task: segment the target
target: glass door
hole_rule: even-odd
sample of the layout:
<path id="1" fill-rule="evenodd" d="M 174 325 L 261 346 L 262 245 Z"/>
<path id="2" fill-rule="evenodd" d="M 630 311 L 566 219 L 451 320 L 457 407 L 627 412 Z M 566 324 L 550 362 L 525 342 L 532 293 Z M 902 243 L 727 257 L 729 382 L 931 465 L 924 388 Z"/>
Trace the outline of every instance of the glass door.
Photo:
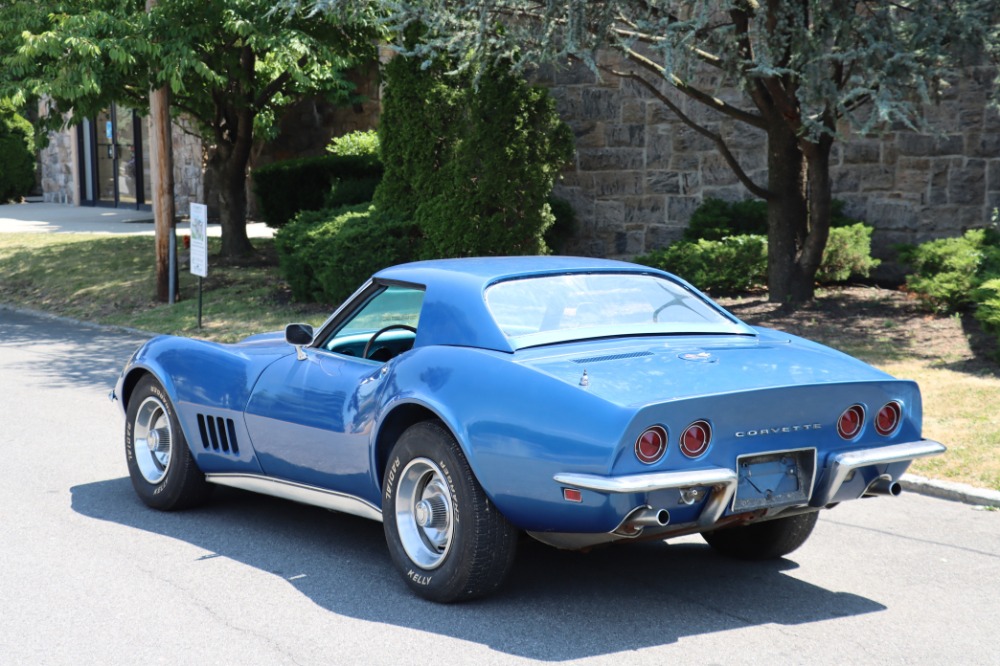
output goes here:
<path id="1" fill-rule="evenodd" d="M 79 132 L 80 146 L 82 204 L 136 208 L 147 208 L 151 198 L 151 180 L 149 176 L 149 162 L 143 149 L 148 134 L 145 121 L 129 108 L 112 105 L 109 109 L 103 110 L 94 119 L 86 119 L 80 126 Z"/>
<path id="2" fill-rule="evenodd" d="M 115 182 L 116 164 L 114 122 L 114 117 L 110 109 L 99 112 L 95 123 L 96 135 L 96 154 L 97 190 L 95 199 L 99 202 L 117 205 L 117 200 Z"/>

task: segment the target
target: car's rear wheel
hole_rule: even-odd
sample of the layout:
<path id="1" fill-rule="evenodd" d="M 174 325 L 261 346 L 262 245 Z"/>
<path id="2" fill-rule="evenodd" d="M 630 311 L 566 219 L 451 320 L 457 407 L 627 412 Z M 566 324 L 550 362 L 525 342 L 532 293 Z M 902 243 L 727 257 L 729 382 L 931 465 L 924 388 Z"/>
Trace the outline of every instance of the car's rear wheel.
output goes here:
<path id="1" fill-rule="evenodd" d="M 129 402 L 126 419 L 125 444 L 128 469 L 133 486 L 140 499 L 150 507 L 165 511 L 189 508 L 204 502 L 212 492 L 212 485 L 208 483 L 192 457 L 170 400 L 160 383 L 154 377 L 147 375 L 137 385 Z"/>
<path id="2" fill-rule="evenodd" d="M 746 560 L 760 560 L 775 559 L 791 553 L 798 548 L 808 539 L 818 519 L 818 511 L 806 513 L 754 524 L 721 529 L 701 534 L 706 542 L 716 550 L 728 556 Z"/>
<path id="3" fill-rule="evenodd" d="M 454 437 L 440 422 L 428 421 L 413 425 L 404 432 L 392 450 L 384 476 L 382 501 L 384 529 L 391 557 L 411 589 L 424 598 L 444 603 L 475 598 L 493 592 L 503 583 L 513 563 L 518 532 L 496 508 L 480 486 Z"/>

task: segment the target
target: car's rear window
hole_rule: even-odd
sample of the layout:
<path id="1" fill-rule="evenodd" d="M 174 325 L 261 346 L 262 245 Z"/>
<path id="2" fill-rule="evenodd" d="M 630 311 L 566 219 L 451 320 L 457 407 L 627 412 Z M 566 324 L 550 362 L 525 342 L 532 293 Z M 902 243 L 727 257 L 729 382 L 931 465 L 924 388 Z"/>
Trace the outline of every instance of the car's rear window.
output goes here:
<path id="1" fill-rule="evenodd" d="M 620 273 L 590 273 L 540 276 L 497 282 L 486 289 L 486 302 L 494 318 L 505 335 L 513 338 L 542 335 L 551 340 L 621 334 L 670 333 L 747 334 L 753 331 L 680 284 L 656 275 Z"/>

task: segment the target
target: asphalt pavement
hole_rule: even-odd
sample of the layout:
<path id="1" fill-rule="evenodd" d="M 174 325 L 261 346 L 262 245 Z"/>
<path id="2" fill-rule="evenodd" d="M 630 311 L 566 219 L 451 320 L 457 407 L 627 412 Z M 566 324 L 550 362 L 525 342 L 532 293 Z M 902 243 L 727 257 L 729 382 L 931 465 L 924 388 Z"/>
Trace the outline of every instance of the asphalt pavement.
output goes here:
<path id="1" fill-rule="evenodd" d="M 524 540 L 509 583 L 498 595 L 473 603 L 443 606 L 415 599 L 392 567 L 379 523 L 224 488 L 202 509 L 176 513 L 153 512 L 138 501 L 126 476 L 122 418 L 106 397 L 120 369 L 144 336 L 8 310 L 0 314 L 0 664 L 427 664 L 732 664 L 1000 664 L 1000 512 L 915 494 L 849 502 L 823 514 L 810 541 L 786 558 L 766 563 L 739 563 L 717 555 L 697 537 L 571 554 Z"/>

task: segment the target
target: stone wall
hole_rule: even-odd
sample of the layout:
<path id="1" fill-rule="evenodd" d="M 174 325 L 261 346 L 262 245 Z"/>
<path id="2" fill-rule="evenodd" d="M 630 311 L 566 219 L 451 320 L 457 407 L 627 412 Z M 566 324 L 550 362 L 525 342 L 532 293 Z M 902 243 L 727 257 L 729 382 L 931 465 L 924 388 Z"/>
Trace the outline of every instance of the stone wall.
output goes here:
<path id="1" fill-rule="evenodd" d="M 179 217 L 188 216 L 191 202 L 201 203 L 205 202 L 205 194 L 203 185 L 203 145 L 191 121 L 182 118 L 174 121 L 172 128 L 172 140 L 174 184 L 175 215 Z"/>
<path id="2" fill-rule="evenodd" d="M 82 194 L 79 189 L 81 167 L 76 127 L 69 127 L 57 132 L 50 132 L 48 145 L 39 152 L 42 195 L 44 202 L 80 205 Z M 172 130 L 175 187 L 175 206 L 178 215 L 186 215 L 190 201 L 202 201 L 202 146 L 200 138 L 190 130 L 190 124 L 182 119 L 174 123 Z M 148 165 L 150 146 L 144 146 L 147 165 L 145 177 L 149 177 Z"/>
<path id="3" fill-rule="evenodd" d="M 76 142 L 75 137 L 75 129 L 50 133 L 48 145 L 39 151 L 40 175 L 43 202 L 52 203 L 79 204 L 77 188 L 78 179 L 74 159 Z"/>
<path id="4" fill-rule="evenodd" d="M 682 123 L 662 102 L 634 82 L 607 74 L 601 81 L 581 65 L 562 70 L 540 72 L 537 78 L 551 89 L 561 113 L 577 137 L 575 164 L 565 172 L 555 194 L 571 201 L 579 220 L 578 236 L 568 251 L 585 255 L 627 258 L 667 245 L 681 236 L 694 209 L 708 196 L 737 201 L 750 197 L 709 141 Z M 837 143 L 832 158 L 833 196 L 846 202 L 846 214 L 866 220 L 876 228 L 873 241 L 875 255 L 891 259 L 893 244 L 961 234 L 966 229 L 988 223 L 992 209 L 1000 204 L 1000 114 L 986 105 L 994 73 L 977 67 L 956 78 L 940 104 L 927 111 L 938 134 L 928 136 L 901 129 L 876 138 L 849 137 Z M 725 136 L 733 152 L 756 183 L 766 184 L 765 134 L 721 116 L 665 87 L 663 92 L 695 118 Z M 731 101 L 737 93 L 723 93 Z"/>

